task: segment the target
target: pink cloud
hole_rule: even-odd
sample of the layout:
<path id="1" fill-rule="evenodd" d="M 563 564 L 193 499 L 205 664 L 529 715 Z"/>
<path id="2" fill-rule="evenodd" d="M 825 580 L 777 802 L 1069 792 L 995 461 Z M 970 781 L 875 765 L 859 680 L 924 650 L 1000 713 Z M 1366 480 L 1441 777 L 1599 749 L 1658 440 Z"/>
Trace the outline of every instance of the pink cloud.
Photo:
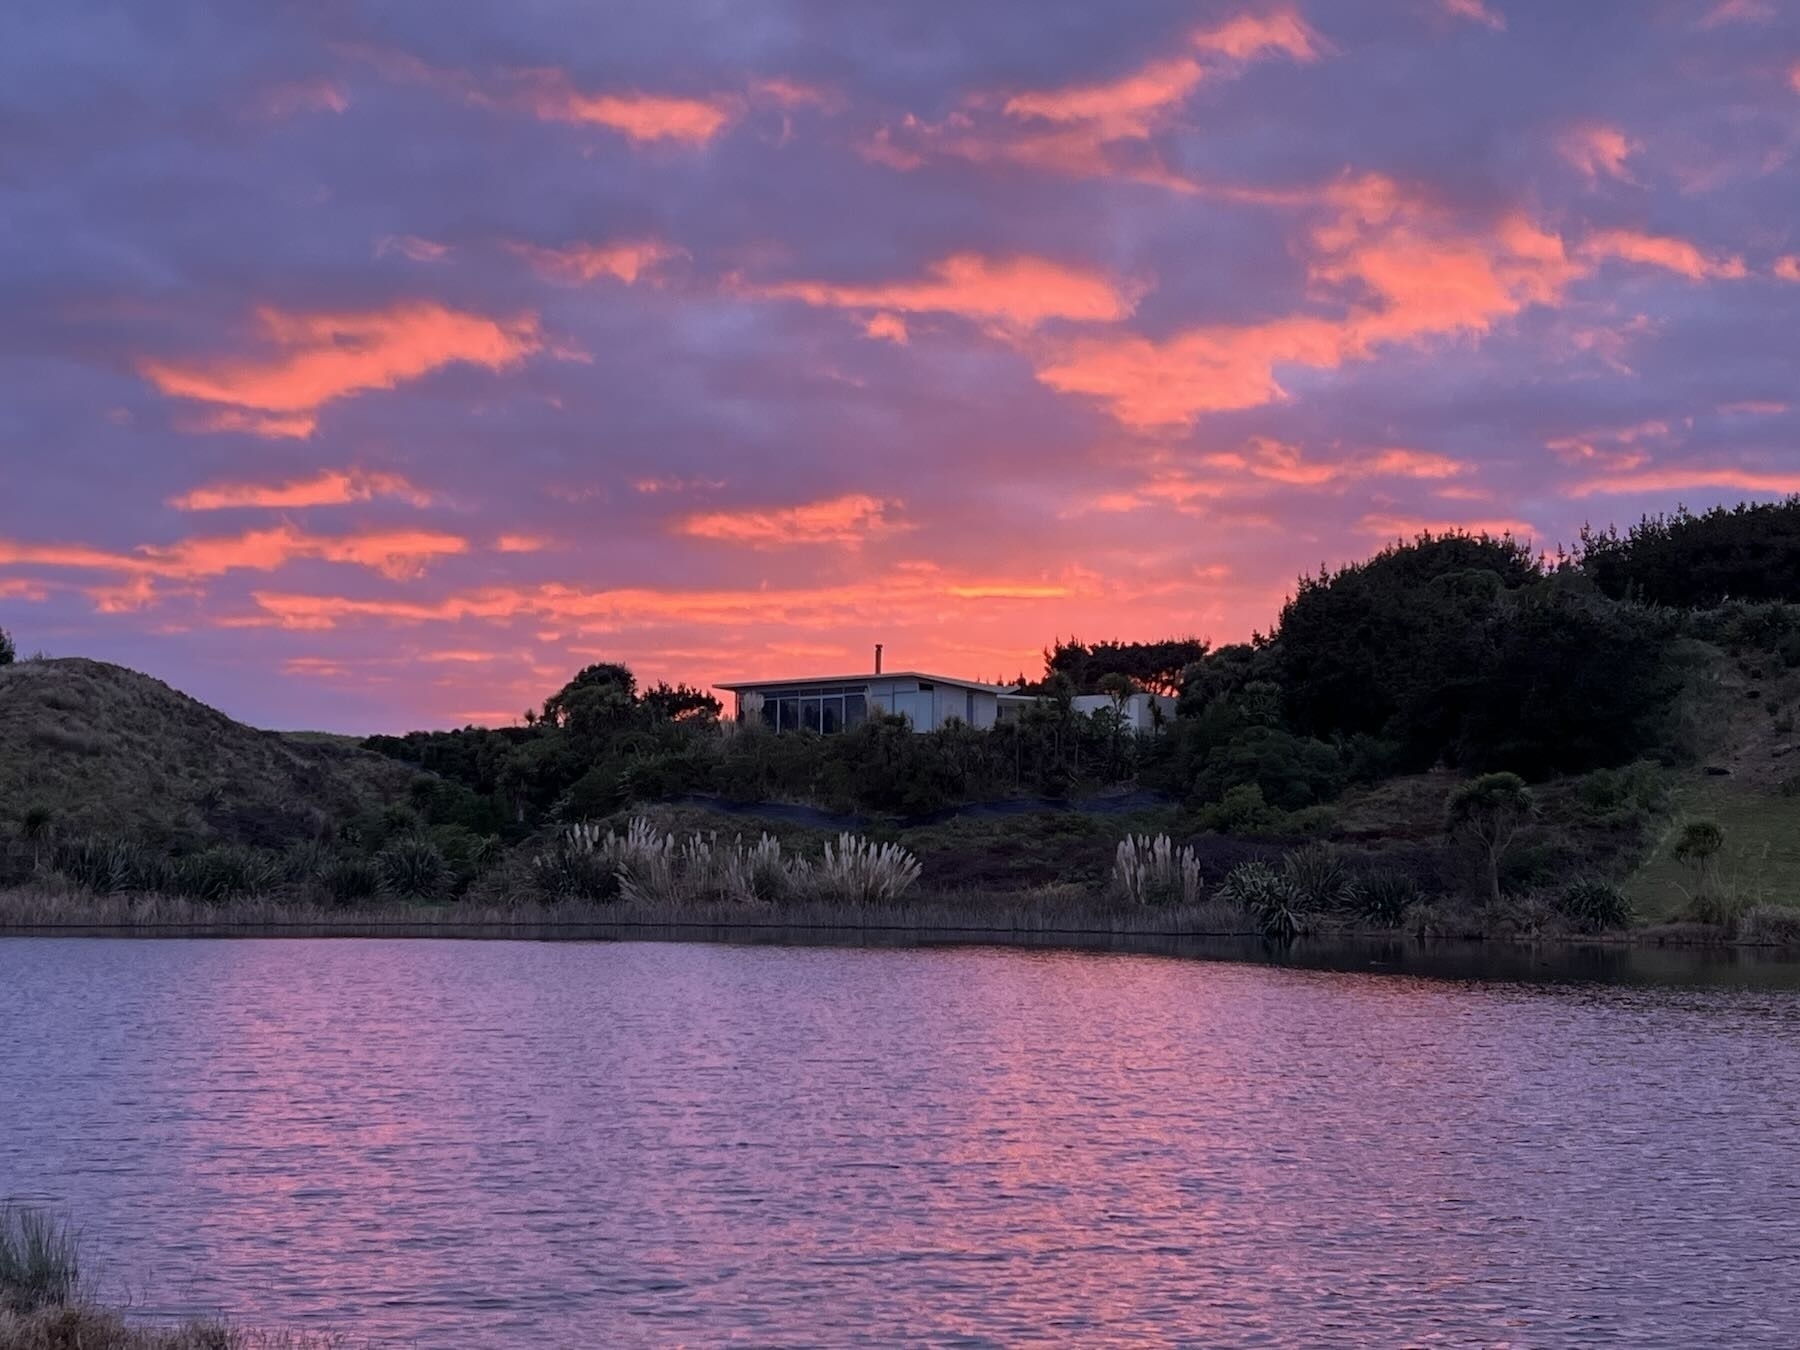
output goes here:
<path id="1" fill-rule="evenodd" d="M 1567 489 L 1574 497 L 1685 491 L 1710 488 L 1783 496 L 1800 493 L 1800 471 L 1768 472 L 1733 466 L 1688 466 L 1674 465 L 1619 473 L 1578 482 Z"/>
<path id="2" fill-rule="evenodd" d="M 1446 14 L 1483 25 L 1495 31 L 1505 31 L 1507 26 L 1505 16 L 1491 8 L 1482 0 L 1440 0 L 1441 7 Z"/>
<path id="3" fill-rule="evenodd" d="M 266 355 L 224 356 L 187 362 L 144 357 L 137 369 L 166 396 L 220 406 L 207 412 L 208 429 L 246 430 L 265 435 L 308 436 L 314 428 L 316 412 L 330 402 L 370 390 L 387 389 L 453 363 L 470 363 L 498 371 L 514 366 L 542 347 L 534 315 L 501 321 L 427 302 L 414 302 L 382 311 L 329 314 L 295 314 L 264 307 L 255 313 Z"/>
<path id="4" fill-rule="evenodd" d="M 1132 313 L 1137 295 L 1097 272 L 1029 256 L 995 259 L 967 253 L 953 255 L 929 266 L 923 279 L 857 285 L 799 281 L 739 285 L 744 293 L 767 299 L 796 299 L 809 305 L 857 310 L 946 313 L 1015 330 L 1028 330 L 1053 319 L 1113 322 Z"/>
<path id="5" fill-rule="evenodd" d="M 1584 258 L 1596 261 L 1617 260 L 1663 269 L 1695 280 L 1743 278 L 1748 274 L 1743 258 L 1733 255 L 1710 255 L 1688 240 L 1667 236 L 1658 236 L 1631 230 L 1617 229 L 1598 232 L 1581 241 L 1580 252 Z"/>
<path id="6" fill-rule="evenodd" d="M 522 257 L 541 275 L 568 282 L 585 283 L 603 276 L 609 276 L 630 285 L 671 260 L 686 256 L 686 250 L 665 241 L 647 238 L 598 244 L 577 243 L 561 248 L 542 247 L 516 243 L 507 246 Z"/>
<path id="7" fill-rule="evenodd" d="M 1371 176 L 1339 184 L 1324 195 L 1335 209 L 1310 235 L 1308 274 L 1321 299 L 1336 303 L 1336 314 L 1294 314 L 1257 323 L 1192 327 L 1161 341 L 1125 334 L 1075 338 L 1048 348 L 1036 371 L 1040 381 L 1059 391 L 1096 397 L 1126 426 L 1155 427 L 1190 423 L 1198 414 L 1256 407 L 1287 397 L 1277 372 L 1282 365 L 1329 369 L 1366 358 L 1379 346 L 1461 334 L 1481 335 L 1531 305 L 1555 304 L 1584 269 L 1568 257 L 1561 240 L 1519 215 L 1509 215 L 1483 229 L 1460 223 L 1424 201 L 1407 197 L 1389 180 Z"/>
<path id="8" fill-rule="evenodd" d="M 1800 255 L 1787 255 L 1777 259 L 1773 266 L 1774 276 L 1786 281 L 1800 283 Z"/>
<path id="9" fill-rule="evenodd" d="M 889 341 L 902 346 L 907 345 L 910 340 L 909 330 L 904 320 L 894 314 L 883 312 L 871 316 L 864 325 L 865 335 L 872 339 Z"/>
<path id="10" fill-rule="evenodd" d="M 677 523 L 676 532 L 692 537 L 764 548 L 827 543 L 856 546 L 869 539 L 884 536 L 909 527 L 892 515 L 899 505 L 863 494 L 853 494 L 787 508 L 719 511 L 690 515 Z"/>
<path id="11" fill-rule="evenodd" d="M 1712 29 L 1733 23 L 1759 23 L 1769 21 L 1775 17 L 1775 10 L 1771 0 L 1720 0 L 1700 19 L 1697 26 L 1703 29 Z"/>
<path id="12" fill-rule="evenodd" d="M 169 505 L 186 512 L 241 508 L 293 509 L 367 502 L 378 497 L 392 497 L 420 507 L 430 505 L 432 497 L 400 475 L 355 470 L 325 469 L 310 477 L 276 484 L 225 482 L 206 485 L 168 500 Z"/>
<path id="13" fill-rule="evenodd" d="M 1628 159 L 1643 148 L 1618 128 L 1598 123 L 1584 123 L 1567 129 L 1556 137 L 1556 149 L 1562 158 L 1592 183 L 1603 177 L 1627 183 L 1633 181 L 1627 163 Z"/>
<path id="14" fill-rule="evenodd" d="M 432 559 L 467 552 L 467 541 L 458 536 L 425 530 L 389 530 L 337 536 L 314 536 L 285 525 L 238 535 L 187 538 L 168 545 L 146 545 L 126 554 L 82 545 L 32 544 L 0 538 L 0 566 L 27 565 L 127 574 L 139 587 L 152 578 L 190 582 L 241 570 L 272 572 L 300 559 L 316 559 L 365 567 L 396 579 L 418 575 Z"/>
<path id="15" fill-rule="evenodd" d="M 607 127 L 635 142 L 675 141 L 698 146 L 712 140 L 734 117 L 733 105 L 727 99 L 686 97 L 630 91 L 590 93 L 577 90 L 564 72 L 553 70 L 527 72 L 523 77 L 523 102 L 539 119 Z"/>
<path id="16" fill-rule="evenodd" d="M 376 241 L 375 256 L 382 257 L 394 252 L 415 262 L 430 263 L 443 262 L 453 253 L 451 246 L 413 235 L 385 235 Z"/>

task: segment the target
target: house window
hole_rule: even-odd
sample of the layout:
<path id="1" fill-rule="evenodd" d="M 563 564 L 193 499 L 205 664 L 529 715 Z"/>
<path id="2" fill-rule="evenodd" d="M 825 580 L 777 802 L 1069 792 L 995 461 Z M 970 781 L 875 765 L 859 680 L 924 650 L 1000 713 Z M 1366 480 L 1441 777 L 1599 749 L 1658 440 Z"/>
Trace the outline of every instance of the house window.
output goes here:
<path id="1" fill-rule="evenodd" d="M 814 731 L 820 730 L 820 719 L 821 699 L 809 696 L 800 699 L 799 725 L 804 729 Z"/>
<path id="2" fill-rule="evenodd" d="M 864 724 L 867 720 L 867 701 L 865 693 L 848 693 L 844 700 L 844 726 L 846 730 L 851 730 Z"/>
<path id="3" fill-rule="evenodd" d="M 799 729 L 801 725 L 801 700 L 796 696 L 784 696 L 779 699 L 780 715 L 779 730 L 785 732 Z"/>

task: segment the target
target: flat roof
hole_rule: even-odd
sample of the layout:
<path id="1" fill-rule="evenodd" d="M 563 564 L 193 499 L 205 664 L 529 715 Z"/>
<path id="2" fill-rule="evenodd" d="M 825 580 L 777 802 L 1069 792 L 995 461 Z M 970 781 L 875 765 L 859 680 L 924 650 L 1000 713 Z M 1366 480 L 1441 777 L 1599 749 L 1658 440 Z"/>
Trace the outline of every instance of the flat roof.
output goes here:
<path id="1" fill-rule="evenodd" d="M 770 688 L 822 685 L 865 684 L 880 680 L 916 680 L 997 694 L 1008 693 L 1015 687 L 995 685 L 953 677 L 914 671 L 901 670 L 847 675 L 834 675 L 724 682 L 715 682 L 713 687 L 733 692 Z"/>

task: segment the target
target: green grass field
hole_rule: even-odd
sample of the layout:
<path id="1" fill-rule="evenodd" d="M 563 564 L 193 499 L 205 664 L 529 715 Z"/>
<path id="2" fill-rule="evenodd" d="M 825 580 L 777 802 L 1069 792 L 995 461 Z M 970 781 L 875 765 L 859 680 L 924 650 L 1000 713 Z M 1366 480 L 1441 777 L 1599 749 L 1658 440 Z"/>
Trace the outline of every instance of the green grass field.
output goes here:
<path id="1" fill-rule="evenodd" d="M 1626 889 L 1642 917 L 1653 922 L 1674 918 L 1686 904 L 1695 879 L 1692 869 L 1676 861 L 1672 850 L 1684 824 L 1692 820 L 1712 820 L 1724 828 L 1725 846 L 1717 871 L 1724 889 L 1745 905 L 1776 904 L 1800 907 L 1800 799 L 1751 791 L 1726 781 L 1700 783 L 1681 792 L 1670 825 L 1649 861 L 1631 877 Z"/>

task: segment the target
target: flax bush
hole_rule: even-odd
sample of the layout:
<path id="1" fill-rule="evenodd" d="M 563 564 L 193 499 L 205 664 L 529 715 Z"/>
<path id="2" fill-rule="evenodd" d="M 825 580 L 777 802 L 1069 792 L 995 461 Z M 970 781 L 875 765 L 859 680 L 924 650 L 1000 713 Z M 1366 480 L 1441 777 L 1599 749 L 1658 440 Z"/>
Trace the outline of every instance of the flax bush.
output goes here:
<path id="1" fill-rule="evenodd" d="M 1562 892 L 1554 902 L 1555 911 L 1577 932 L 1591 934 L 1628 926 L 1632 920 L 1633 910 L 1630 901 L 1619 887 L 1607 881 L 1595 879 L 1579 879 Z"/>
<path id="2" fill-rule="evenodd" d="M 1199 901 L 1202 889 L 1199 862 L 1192 848 L 1174 846 L 1167 835 L 1149 836 L 1129 835 L 1119 845 L 1115 856 L 1113 879 L 1115 889 L 1133 904 L 1164 905 L 1178 903 L 1193 905 Z"/>
<path id="3" fill-rule="evenodd" d="M 429 839 L 418 835 L 402 835 L 385 846 L 375 859 L 383 888 L 394 895 L 412 899 L 431 899 L 441 894 L 449 881 L 449 870 L 442 853 Z"/>
<path id="4" fill-rule="evenodd" d="M 1395 871 L 1377 871 L 1357 878 L 1352 885 L 1353 894 L 1352 903 L 1353 911 L 1358 918 L 1383 927 L 1399 927 L 1408 910 L 1423 899 L 1418 883 L 1408 874 Z"/>
<path id="5" fill-rule="evenodd" d="M 1338 851 L 1328 844 L 1316 842 L 1290 852 L 1282 859 L 1281 872 L 1287 893 L 1296 908 L 1303 911 L 1325 913 L 1347 908 L 1355 901 L 1353 879 Z"/>
<path id="6" fill-rule="evenodd" d="M 54 863 L 57 870 L 78 887 L 99 896 L 114 895 L 140 887 L 144 862 L 139 851 L 125 840 L 107 836 L 84 835 L 57 842 L 54 854 Z"/>
<path id="7" fill-rule="evenodd" d="M 10 1205 L 0 1206 L 0 1310 L 15 1313 L 32 1313 L 42 1308 L 70 1303 L 79 1289 L 79 1261 L 77 1241 L 68 1226 L 43 1210 Z"/>
<path id="8" fill-rule="evenodd" d="M 1266 937 L 1283 941 L 1296 936 L 1304 926 L 1303 917 L 1287 879 L 1282 872 L 1264 862 L 1250 862 L 1233 869 L 1219 889 L 1218 899 L 1243 907 Z"/>

